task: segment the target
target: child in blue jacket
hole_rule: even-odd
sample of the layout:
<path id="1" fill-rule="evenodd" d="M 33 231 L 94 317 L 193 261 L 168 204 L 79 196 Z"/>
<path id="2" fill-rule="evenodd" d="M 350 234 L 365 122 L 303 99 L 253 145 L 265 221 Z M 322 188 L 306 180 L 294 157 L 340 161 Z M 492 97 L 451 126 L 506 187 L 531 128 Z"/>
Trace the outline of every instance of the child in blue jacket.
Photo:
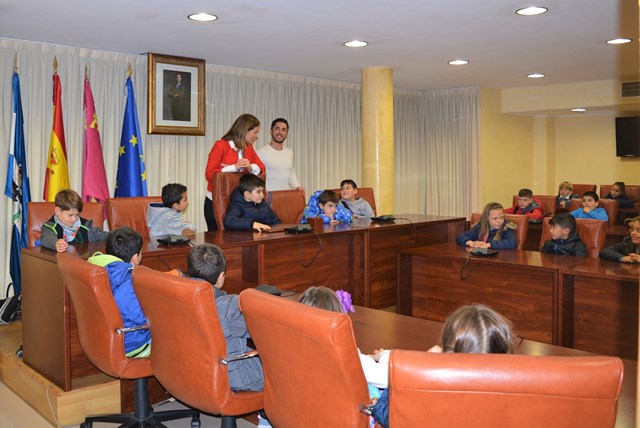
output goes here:
<path id="1" fill-rule="evenodd" d="M 340 200 L 336 193 L 330 190 L 318 190 L 311 196 L 307 205 L 304 210 L 300 223 L 307 223 L 308 218 L 322 218 L 324 224 L 351 223 L 353 220 L 353 213 L 339 204 Z"/>
<path id="2" fill-rule="evenodd" d="M 484 208 L 480 221 L 474 225 L 467 231 L 458 235 L 455 241 L 460 245 L 475 248 L 486 248 L 512 250 L 517 248 L 517 242 L 514 230 L 517 226 L 515 223 L 505 219 L 504 209 L 502 205 L 495 202 L 490 202 Z"/>
<path id="3" fill-rule="evenodd" d="M 608 221 L 608 214 L 604 208 L 599 207 L 599 197 L 595 192 L 589 191 L 583 194 L 582 199 L 582 203 L 583 207 L 575 210 L 570 213 L 573 217 L 577 218 L 594 219 L 599 220 Z"/>
<path id="4" fill-rule="evenodd" d="M 271 225 L 281 224 L 280 217 L 273 211 L 264 197 L 265 182 L 257 176 L 252 174 L 245 174 L 240 179 L 239 186 L 231 193 L 229 206 L 224 217 L 224 228 L 230 230 L 269 230 Z"/>

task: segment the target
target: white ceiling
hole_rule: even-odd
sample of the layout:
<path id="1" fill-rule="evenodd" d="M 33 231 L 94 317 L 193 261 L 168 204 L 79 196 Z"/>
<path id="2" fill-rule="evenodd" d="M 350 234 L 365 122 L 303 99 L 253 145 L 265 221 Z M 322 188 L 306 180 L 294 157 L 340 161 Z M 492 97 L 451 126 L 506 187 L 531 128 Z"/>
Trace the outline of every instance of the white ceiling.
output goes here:
<path id="1" fill-rule="evenodd" d="M 309 1 L 301 0 L 229 0 L 225 1 L 197 0 L 0 0 L 0 37 L 43 42 L 135 54 L 150 52 L 204 59 L 209 63 L 354 82 L 360 82 L 360 69 L 371 66 L 393 66 L 395 87 L 421 90 L 479 85 L 502 88 L 558 84 L 609 79 L 638 80 L 638 0 L 541 0 L 535 4 L 548 7 L 550 12 L 537 17 L 519 17 L 513 11 L 531 4 L 528 0 L 404 0 L 390 1 L 340 0 Z M 189 13 L 207 11 L 218 15 L 220 19 L 212 23 L 197 23 L 185 19 Z M 355 38 L 369 41 L 369 47 L 357 49 L 343 48 L 342 43 Z M 603 42 L 615 37 L 631 37 L 634 43 L 611 47 Z M 446 62 L 458 58 L 469 59 L 470 65 L 454 67 Z M 545 73 L 545 79 L 528 79 L 526 75 L 533 72 Z"/>

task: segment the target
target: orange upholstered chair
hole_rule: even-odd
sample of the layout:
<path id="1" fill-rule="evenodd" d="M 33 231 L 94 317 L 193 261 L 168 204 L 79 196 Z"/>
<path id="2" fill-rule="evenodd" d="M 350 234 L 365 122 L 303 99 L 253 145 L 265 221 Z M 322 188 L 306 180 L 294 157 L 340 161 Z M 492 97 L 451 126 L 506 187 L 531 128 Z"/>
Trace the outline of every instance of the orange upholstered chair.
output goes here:
<path id="1" fill-rule="evenodd" d="M 272 425 L 279 428 L 302 427 L 308 428 L 347 427 L 368 427 L 368 416 L 360 412 L 360 405 L 366 406 L 369 401 L 367 385 L 360 361 L 351 322 L 348 315 L 315 308 L 253 289 L 246 289 L 240 295 L 240 305 L 250 332 L 261 358 L 265 376 L 264 409 Z"/>
<path id="2" fill-rule="evenodd" d="M 150 197 L 139 197 L 111 198 L 106 201 L 107 222 L 110 230 L 114 230 L 122 226 L 127 226 L 139 233 L 145 239 L 149 238 L 149 229 L 147 225 L 147 207 L 149 203 L 162 202 L 161 196 L 152 196 Z"/>
<path id="3" fill-rule="evenodd" d="M 465 427 L 482 428 L 507 427 L 530 428 L 546 427 L 553 428 L 594 427 L 611 428 L 615 425 L 617 404 L 621 389 L 623 374 L 623 364 L 619 358 L 602 356 L 580 357 L 560 357 L 493 354 L 445 354 L 400 350 L 392 350 L 390 358 L 389 400 L 389 422 L 391 427 L 406 427 L 427 426 L 435 428 Z"/>
<path id="4" fill-rule="evenodd" d="M 525 215 L 505 214 L 505 219 L 514 222 L 518 227 L 514 230 L 516 237 L 517 245 L 516 250 L 523 250 L 525 246 L 529 223 L 528 222 L 528 217 Z M 472 228 L 478 221 L 479 223 L 482 213 L 472 213 L 471 215 L 470 224 Z"/>
<path id="5" fill-rule="evenodd" d="M 597 258 L 604 245 L 607 231 L 607 222 L 591 219 L 576 219 L 578 233 L 582 241 L 585 245 L 588 253 L 590 257 Z M 550 218 L 545 218 L 543 222 L 540 244 L 540 249 L 544 243 L 551 238 L 551 233 Z"/>
<path id="6" fill-rule="evenodd" d="M 305 197 L 303 193 L 297 190 L 281 190 L 277 191 L 269 192 L 270 206 L 284 224 L 298 223 L 302 216 L 303 211 L 306 205 Z"/>
<path id="7" fill-rule="evenodd" d="M 55 202 L 29 202 L 27 206 L 27 219 L 28 241 L 29 247 L 34 246 L 41 236 L 41 232 L 42 224 L 48 221 L 55 213 Z M 104 210 L 103 205 L 97 202 L 84 202 L 81 217 L 92 220 L 95 227 L 103 228 L 104 218 Z"/>
<path id="8" fill-rule="evenodd" d="M 607 213 L 608 219 L 607 223 L 611 226 L 615 225 L 617 220 L 618 210 L 618 204 L 616 201 L 607 199 L 599 199 L 599 207 L 604 208 Z M 577 209 L 582 207 L 582 199 L 572 199 L 570 203 L 570 211 L 573 211 Z"/>
<path id="9" fill-rule="evenodd" d="M 374 215 L 377 215 L 377 211 L 375 202 L 374 189 L 370 187 L 358 187 L 358 191 L 357 196 L 367 201 L 370 205 L 373 211 Z M 341 189 L 331 189 L 340 197 L 341 197 Z"/>
<path id="10" fill-rule="evenodd" d="M 147 358 L 129 358 L 125 356 L 124 345 L 124 326 L 120 312 L 113 296 L 106 270 L 102 267 L 92 265 L 79 257 L 61 252 L 57 257 L 57 264 L 65 285 L 70 295 L 77 318 L 79 341 L 86 356 L 97 368 L 110 376 L 122 379 L 135 379 L 135 387 L 134 414 L 103 415 L 86 418 L 83 426 L 90 426 L 95 422 L 105 422 L 122 424 L 129 427 L 164 427 L 160 422 L 188 417 L 192 418 L 192 426 L 199 426 L 199 412 L 195 410 L 178 410 L 162 412 L 154 412 L 150 405 L 147 387 L 147 378 L 152 376 L 151 360 Z"/>
<path id="11" fill-rule="evenodd" d="M 224 217 L 230 201 L 231 194 L 239 184 L 240 177 L 247 172 L 220 172 L 214 174 L 211 181 L 212 185 L 212 198 L 215 219 L 219 230 L 224 230 Z M 265 181 L 265 173 L 261 172 L 258 176 Z"/>
<path id="12" fill-rule="evenodd" d="M 212 285 L 204 281 L 196 281 L 159 272 L 139 265 L 133 272 L 134 288 L 148 322 L 152 337 L 151 362 L 154 375 L 170 394 L 185 403 L 204 412 L 223 415 L 223 427 L 235 426 L 235 416 L 255 412 L 263 407 L 263 392 L 234 392 L 229 389 L 227 366 L 220 362 L 227 357 L 225 336 L 218 317 Z"/>
<path id="13" fill-rule="evenodd" d="M 597 187 L 596 184 L 573 184 L 573 193 L 577 194 L 581 196 L 585 193 L 585 192 L 590 191 L 596 192 Z"/>

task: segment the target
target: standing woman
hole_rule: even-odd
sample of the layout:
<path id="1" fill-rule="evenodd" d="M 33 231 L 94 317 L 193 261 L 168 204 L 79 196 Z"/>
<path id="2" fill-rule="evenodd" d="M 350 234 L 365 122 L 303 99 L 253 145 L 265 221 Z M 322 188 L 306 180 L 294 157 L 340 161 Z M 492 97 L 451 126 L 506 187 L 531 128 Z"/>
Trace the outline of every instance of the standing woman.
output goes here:
<path id="1" fill-rule="evenodd" d="M 218 229 L 213 210 L 211 181 L 215 172 L 248 172 L 257 175 L 266 168 L 253 148 L 253 144 L 258 138 L 260 123 L 256 117 L 250 114 L 242 114 L 235 121 L 231 127 L 221 139 L 215 142 L 209 154 L 205 174 L 207 182 L 207 193 L 204 205 L 204 213 L 208 231 L 214 231 Z"/>

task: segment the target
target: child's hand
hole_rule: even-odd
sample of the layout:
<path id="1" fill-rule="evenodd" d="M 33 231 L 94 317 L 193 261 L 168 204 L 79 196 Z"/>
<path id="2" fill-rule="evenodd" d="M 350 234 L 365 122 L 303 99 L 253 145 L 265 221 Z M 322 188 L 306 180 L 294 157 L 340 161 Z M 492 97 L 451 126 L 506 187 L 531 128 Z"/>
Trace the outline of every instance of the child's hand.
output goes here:
<path id="1" fill-rule="evenodd" d="M 258 231 L 260 232 L 263 230 L 269 230 L 272 228 L 269 226 L 258 222 L 254 222 L 252 228 L 253 226 L 253 229 Z"/>
<path id="2" fill-rule="evenodd" d="M 443 351 L 441 346 L 437 345 L 435 345 L 426 352 L 437 353 L 442 353 Z"/>
<path id="3" fill-rule="evenodd" d="M 381 356 L 381 355 L 385 350 L 384 348 L 380 348 L 380 349 L 374 351 L 372 355 L 371 353 L 371 357 L 377 362 L 378 362 Z"/>
<path id="4" fill-rule="evenodd" d="M 339 220 L 331 219 L 330 222 L 330 224 L 337 224 L 341 222 Z"/>
<path id="5" fill-rule="evenodd" d="M 640 254 L 632 253 L 631 253 L 627 256 L 622 258 L 623 261 L 630 263 L 640 263 Z"/>
<path id="6" fill-rule="evenodd" d="M 69 245 L 64 239 L 60 239 L 56 241 L 56 251 L 59 252 L 65 252 L 69 246 Z"/>
<path id="7" fill-rule="evenodd" d="M 592 210 L 588 207 L 584 207 L 583 210 L 585 213 L 588 213 Z"/>

